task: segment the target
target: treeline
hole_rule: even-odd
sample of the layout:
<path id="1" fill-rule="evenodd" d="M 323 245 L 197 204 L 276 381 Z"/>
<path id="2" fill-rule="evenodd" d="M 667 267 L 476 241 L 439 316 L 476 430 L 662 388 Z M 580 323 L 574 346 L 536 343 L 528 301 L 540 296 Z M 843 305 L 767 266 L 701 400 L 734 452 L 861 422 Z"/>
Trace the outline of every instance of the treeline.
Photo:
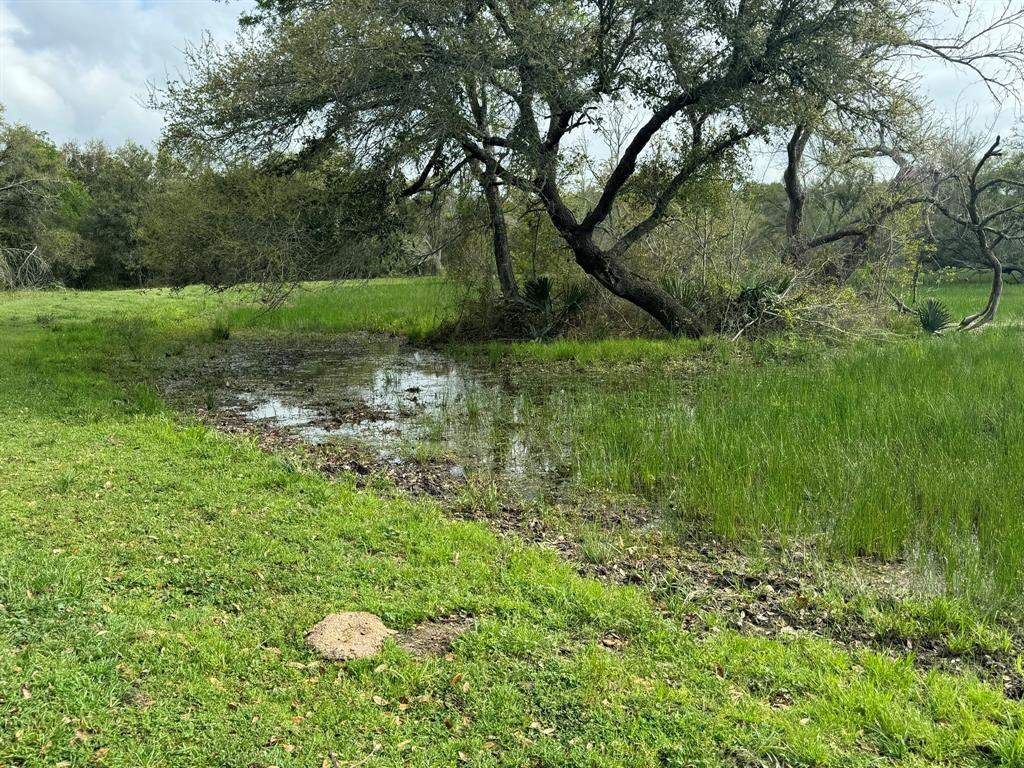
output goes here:
<path id="1" fill-rule="evenodd" d="M 59 146 L 30 127 L 2 122 L 0 126 L 0 286 L 100 288 L 203 284 L 219 287 L 251 282 L 274 288 L 294 281 L 418 274 L 446 274 L 462 283 L 471 306 L 462 314 L 483 333 L 543 337 L 564 332 L 596 300 L 611 312 L 586 312 L 589 323 L 608 322 L 607 332 L 644 318 L 626 313 L 580 273 L 571 247 L 534 194 L 504 183 L 489 197 L 471 163 L 430 171 L 445 183 L 424 192 L 410 166 L 394 171 L 361 162 L 339 144 L 313 156 L 284 151 L 259 160 L 221 159 L 162 146 L 155 152 L 132 142 L 113 149 L 100 142 Z M 650 276 L 662 290 L 687 309 L 700 332 L 738 332 L 754 319 L 771 326 L 805 317 L 813 324 L 836 298 L 820 290 L 808 301 L 808 287 L 829 286 L 892 304 L 897 292 L 912 304 L 915 285 L 923 272 L 950 267 L 992 273 L 965 208 L 965 178 L 981 189 L 1003 272 L 1020 279 L 1024 274 L 1024 222 L 1018 210 L 1024 188 L 1024 152 L 1008 149 L 979 167 L 984 145 L 935 134 L 880 164 L 878 152 L 839 151 L 827 140 L 810 141 L 799 156 L 791 153 L 785 182 L 752 183 L 741 155 L 731 156 L 702 177 L 688 181 L 665 205 L 665 215 L 623 260 L 631 270 Z M 671 168 L 656 156 L 641 166 L 616 200 L 601 230 L 602 242 L 617 242 L 644 220 Z M 577 211 L 600 205 L 603 181 L 615 172 L 615 133 L 601 133 L 607 144 L 562 170 L 562 203 Z M 799 292 L 791 289 L 797 276 L 804 282 Z M 814 158 L 811 173 L 799 166 Z"/>
<path id="2" fill-rule="evenodd" d="M 312 170 L 238 164 L 229 166 L 201 159 L 183 160 L 162 149 L 155 152 L 133 142 L 110 148 L 101 141 L 56 146 L 42 131 L 0 120 L 0 287 L 39 287 L 56 284 L 82 289 L 196 284 L 224 286 L 251 281 L 282 281 L 377 276 L 409 271 L 399 213 L 385 178 L 357 168 L 341 154 L 323 160 Z"/>
<path id="3" fill-rule="evenodd" d="M 1021 185 L 1011 174 L 1016 159 L 991 135 L 976 143 L 950 139 L 958 127 L 939 124 L 915 83 L 921 61 L 941 62 L 974 78 L 980 93 L 1019 100 L 1024 76 L 1024 11 L 1015 4 L 933 3 L 922 0 L 693 0 L 571 0 L 561 3 L 443 0 L 259 0 L 239 21 L 245 32 L 224 46 L 206 40 L 187 54 L 187 74 L 153 94 L 152 105 L 166 111 L 165 145 L 183 153 L 208 153 L 225 163 L 270 162 L 294 152 L 298 167 L 311 168 L 324 153 L 349 152 L 361 167 L 390 177 L 401 200 L 415 200 L 447 215 L 406 231 L 450 264 L 473 252 L 488 274 L 475 294 L 499 321 L 532 334 L 565 324 L 589 291 L 602 297 L 624 326 L 639 315 L 673 334 L 698 336 L 711 330 L 745 332 L 752 322 L 789 323 L 804 310 L 814 327 L 835 327 L 844 307 L 829 317 L 816 310 L 849 295 L 893 302 L 954 238 L 962 241 L 964 262 L 992 273 L 992 296 L 982 313 L 963 319 L 962 328 L 983 325 L 995 316 L 1007 264 L 1021 235 Z M 750 151 L 765 142 L 784 159 L 783 184 L 758 187 L 745 180 Z M 541 242 L 559 241 L 550 265 L 537 269 Z M 521 242 L 532 224 L 535 241 Z"/>

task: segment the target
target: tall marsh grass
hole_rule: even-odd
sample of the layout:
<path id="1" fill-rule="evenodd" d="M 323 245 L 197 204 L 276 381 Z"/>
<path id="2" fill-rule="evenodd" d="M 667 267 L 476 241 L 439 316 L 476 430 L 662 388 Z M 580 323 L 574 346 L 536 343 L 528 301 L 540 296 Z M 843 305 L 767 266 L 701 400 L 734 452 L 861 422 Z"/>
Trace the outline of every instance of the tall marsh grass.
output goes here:
<path id="1" fill-rule="evenodd" d="M 825 360 L 797 364 L 731 367 L 707 380 L 696 395 L 686 395 L 672 382 L 647 382 L 629 391 L 597 394 L 580 403 L 574 440 L 575 476 L 584 485 L 640 495 L 665 507 L 680 522 L 730 539 L 762 534 L 781 540 L 810 537 L 830 552 L 886 557 L 912 555 L 938 568 L 955 591 L 985 595 L 986 601 L 1019 600 L 1024 584 L 1024 393 L 1024 336 L 1010 328 L 973 335 L 858 348 Z"/>

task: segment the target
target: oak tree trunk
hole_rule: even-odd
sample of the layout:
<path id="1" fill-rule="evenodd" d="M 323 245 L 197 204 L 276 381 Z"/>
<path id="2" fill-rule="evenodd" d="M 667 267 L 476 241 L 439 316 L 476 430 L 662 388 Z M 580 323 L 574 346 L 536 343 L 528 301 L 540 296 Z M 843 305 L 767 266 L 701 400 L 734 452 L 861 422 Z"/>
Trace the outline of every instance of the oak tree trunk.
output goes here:
<path id="1" fill-rule="evenodd" d="M 672 334 L 698 338 L 706 331 L 695 315 L 687 309 L 676 299 L 652 280 L 623 266 L 614 255 L 598 247 L 590 236 L 562 233 L 580 267 L 611 293 L 633 304 L 651 316 L 664 328 Z"/>
<path id="2" fill-rule="evenodd" d="M 552 223 L 572 252 L 577 263 L 584 271 L 612 294 L 631 303 L 648 314 L 671 334 L 698 338 L 706 331 L 697 316 L 651 279 L 627 268 L 620 262 L 620 255 L 601 248 L 594 241 L 593 230 L 580 225 L 571 210 L 566 206 L 553 182 L 551 173 L 540 188 L 540 196 Z"/>
<path id="3" fill-rule="evenodd" d="M 488 211 L 493 244 L 493 253 L 498 277 L 503 297 L 507 301 L 513 301 L 519 298 L 519 289 L 514 270 L 508 239 L 508 231 L 498 181 L 495 175 L 488 173 L 481 179 L 484 190 Z"/>
<path id="4" fill-rule="evenodd" d="M 785 257 L 788 264 L 798 265 L 806 260 L 806 246 L 803 236 L 803 221 L 806 196 L 800 176 L 800 171 L 805 149 L 811 134 L 803 125 L 797 125 L 787 145 L 787 164 L 783 179 L 788 201 L 788 205 L 785 225 L 786 241 Z"/>

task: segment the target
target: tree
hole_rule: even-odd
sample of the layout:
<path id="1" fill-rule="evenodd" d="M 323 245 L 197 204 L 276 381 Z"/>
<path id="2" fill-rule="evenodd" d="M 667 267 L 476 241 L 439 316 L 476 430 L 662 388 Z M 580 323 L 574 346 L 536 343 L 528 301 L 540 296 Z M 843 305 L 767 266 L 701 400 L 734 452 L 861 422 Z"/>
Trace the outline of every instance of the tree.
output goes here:
<path id="1" fill-rule="evenodd" d="M 129 142 L 111 151 L 101 142 L 91 142 L 83 146 L 68 144 L 63 150 L 69 172 L 89 193 L 92 202 L 78 221 L 76 229 L 82 240 L 83 264 L 79 275 L 73 276 L 75 283 L 93 287 L 100 286 L 143 285 L 146 276 L 140 230 L 140 223 L 153 181 L 154 158 L 151 152 L 138 144 Z"/>
<path id="2" fill-rule="evenodd" d="M 876 90 L 901 91 L 901 71 L 875 65 L 902 51 L 942 55 L 974 41 L 922 39 L 930 2 L 919 0 L 563 0 L 262 0 L 236 45 L 218 49 L 209 42 L 193 52 L 191 78 L 171 85 L 156 101 L 168 110 L 168 138 L 175 143 L 214 146 L 223 154 L 275 154 L 300 141 L 308 152 L 337 141 L 357 149 L 360 158 L 400 169 L 418 162 L 417 184 L 443 181 L 462 154 L 482 166 L 488 190 L 495 182 L 526 191 L 539 201 L 581 268 L 607 290 L 643 309 L 672 333 L 700 334 L 700 323 L 680 302 L 630 263 L 630 250 L 660 226 L 675 197 L 757 136 L 767 136 L 830 94 L 843 94 L 847 103 Z M 639 111 L 644 117 L 589 209 L 573 208 L 561 167 L 570 138 L 591 127 L 600 108 Z M 618 201 L 655 146 L 672 152 L 672 171 L 664 176 L 646 214 L 629 231 L 611 237 L 606 225 Z M 483 120 L 476 107 L 487 104 Z"/>
<path id="3" fill-rule="evenodd" d="M 373 68 L 390 64 L 372 61 L 376 53 L 367 51 L 369 59 L 350 47 L 351 69 L 340 84 L 333 52 L 354 42 L 344 36 L 345 24 L 357 26 L 360 9 L 316 0 L 309 4 L 260 0 L 255 13 L 241 17 L 242 28 L 260 28 L 263 38 L 249 38 L 250 47 L 220 52 L 208 40 L 190 56 L 196 90 L 172 82 L 166 94 L 154 98 L 156 106 L 171 107 L 177 117 L 211 108 L 209 126 L 171 121 L 167 133 L 167 145 L 191 154 L 217 147 L 228 162 L 262 162 L 301 146 L 290 167 L 310 169 L 320 157 L 336 148 L 344 136 L 346 148 L 375 160 L 371 164 L 396 170 L 420 162 L 423 166 L 401 192 L 402 198 L 441 192 L 463 171 L 470 168 L 486 200 L 496 272 L 506 301 L 516 301 L 518 294 L 494 152 L 489 148 L 476 158 L 445 137 L 415 132 L 400 100 L 390 105 L 378 105 L 379 127 L 390 139 L 361 133 L 337 108 L 346 100 L 362 100 L 359 91 L 373 89 L 387 73 Z M 455 91 L 478 132 L 491 131 L 490 85 L 467 73 L 444 84 L 443 89 Z M 470 12 L 454 21 L 449 33 L 453 38 L 466 31 L 460 21 L 473 24 Z M 237 132 L 220 120 L 249 122 L 254 116 L 258 123 Z M 263 115 L 253 115 L 250 97 L 264 102 Z M 272 109 L 266 98 L 270 87 L 279 95 Z M 323 130 L 304 130 L 324 117 Z M 273 79 L 289 83 L 289 90 L 271 85 Z M 403 76 L 395 70 L 390 75 L 398 80 Z M 393 86 L 407 88 L 395 80 Z"/>
<path id="4" fill-rule="evenodd" d="M 0 109 L 0 287 L 14 288 L 31 287 L 51 281 L 62 273 L 75 270 L 80 266 L 79 239 L 75 230 L 77 222 L 89 203 L 88 193 L 69 176 L 60 153 L 44 135 L 25 126 L 5 123 Z"/>
<path id="5" fill-rule="evenodd" d="M 977 256 L 992 270 L 992 285 L 986 305 L 981 311 L 963 318 L 959 326 L 961 330 L 975 330 L 991 322 L 995 317 L 1001 300 L 1003 288 L 1003 264 L 998 252 L 1004 245 L 1016 242 L 1024 242 L 1024 182 L 1000 173 L 998 168 L 992 168 L 1003 156 L 1000 136 L 965 170 L 954 169 L 951 174 L 952 199 L 933 198 L 929 202 L 946 217 L 974 238 L 977 248 Z"/>
<path id="6" fill-rule="evenodd" d="M 398 233 L 401 216 L 392 203 L 394 196 L 379 177 L 353 167 L 347 157 L 323 156 L 316 171 L 264 168 L 241 162 L 224 168 L 201 159 L 183 160 L 164 150 L 158 155 L 152 192 L 147 199 L 141 225 L 147 267 L 173 285 L 204 283 L 220 287 L 253 281 L 268 289 L 298 280 L 377 276 L 398 268 L 403 254 Z"/>
<path id="7" fill-rule="evenodd" d="M 906 59 L 932 58 L 975 75 L 977 86 L 987 88 L 994 97 L 1017 100 L 1024 71 L 1024 50 L 1019 43 L 1024 30 L 1024 11 L 1014 10 L 1010 4 L 1001 7 L 968 2 L 955 15 L 962 25 L 951 34 L 940 32 L 924 18 L 902 31 L 897 45 L 865 46 L 855 58 L 858 67 L 853 88 L 823 91 L 817 101 L 806 102 L 797 113 L 786 146 L 787 163 L 783 179 L 788 201 L 785 254 L 791 263 L 804 264 L 817 249 L 847 242 L 851 253 L 863 255 L 868 243 L 888 222 L 909 208 L 921 205 L 921 196 L 938 192 L 932 186 L 932 169 L 919 161 L 938 140 L 923 115 L 924 106 L 911 96 L 905 78 L 912 78 L 912 73 L 894 77 Z M 826 176 L 850 180 L 858 174 L 868 179 L 867 189 L 855 199 L 837 225 L 808 237 L 803 225 L 807 198 L 803 177 L 805 154 L 814 139 L 818 139 L 817 156 Z M 876 172 L 882 160 L 894 170 L 888 179 L 878 184 Z"/>
<path id="8" fill-rule="evenodd" d="M 936 268 L 970 269 L 982 272 L 991 272 L 991 265 L 978 251 L 978 243 L 973 232 L 952 219 L 939 215 L 929 220 L 928 232 L 935 245 L 928 261 L 929 265 Z M 958 168 L 961 176 L 968 171 L 963 162 L 980 156 L 984 148 L 975 139 L 947 139 L 941 146 L 934 165 L 936 169 L 946 169 L 946 175 L 951 176 L 949 169 Z M 983 172 L 980 179 L 984 182 L 998 176 L 1016 184 L 1024 184 L 1024 154 L 1018 151 L 999 158 L 994 167 Z M 1000 257 L 1003 273 L 1020 281 L 1024 278 L 1024 240 L 1011 237 L 1001 242 Z M 945 199 L 956 205 L 956 190 L 949 185 L 956 180 L 948 177 L 946 183 Z M 1007 216 L 1004 223 L 1010 223 L 1011 217 Z"/>

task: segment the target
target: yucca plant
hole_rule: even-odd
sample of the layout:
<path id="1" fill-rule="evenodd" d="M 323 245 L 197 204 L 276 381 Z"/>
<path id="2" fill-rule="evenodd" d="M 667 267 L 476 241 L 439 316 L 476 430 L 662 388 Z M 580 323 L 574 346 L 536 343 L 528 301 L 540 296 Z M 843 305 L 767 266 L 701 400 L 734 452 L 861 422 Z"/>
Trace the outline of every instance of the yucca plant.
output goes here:
<path id="1" fill-rule="evenodd" d="M 922 328 L 926 333 L 934 335 L 941 335 L 943 331 L 952 325 L 952 317 L 948 308 L 940 301 L 934 298 L 929 298 L 922 307 L 917 308 L 916 312 Z"/>

